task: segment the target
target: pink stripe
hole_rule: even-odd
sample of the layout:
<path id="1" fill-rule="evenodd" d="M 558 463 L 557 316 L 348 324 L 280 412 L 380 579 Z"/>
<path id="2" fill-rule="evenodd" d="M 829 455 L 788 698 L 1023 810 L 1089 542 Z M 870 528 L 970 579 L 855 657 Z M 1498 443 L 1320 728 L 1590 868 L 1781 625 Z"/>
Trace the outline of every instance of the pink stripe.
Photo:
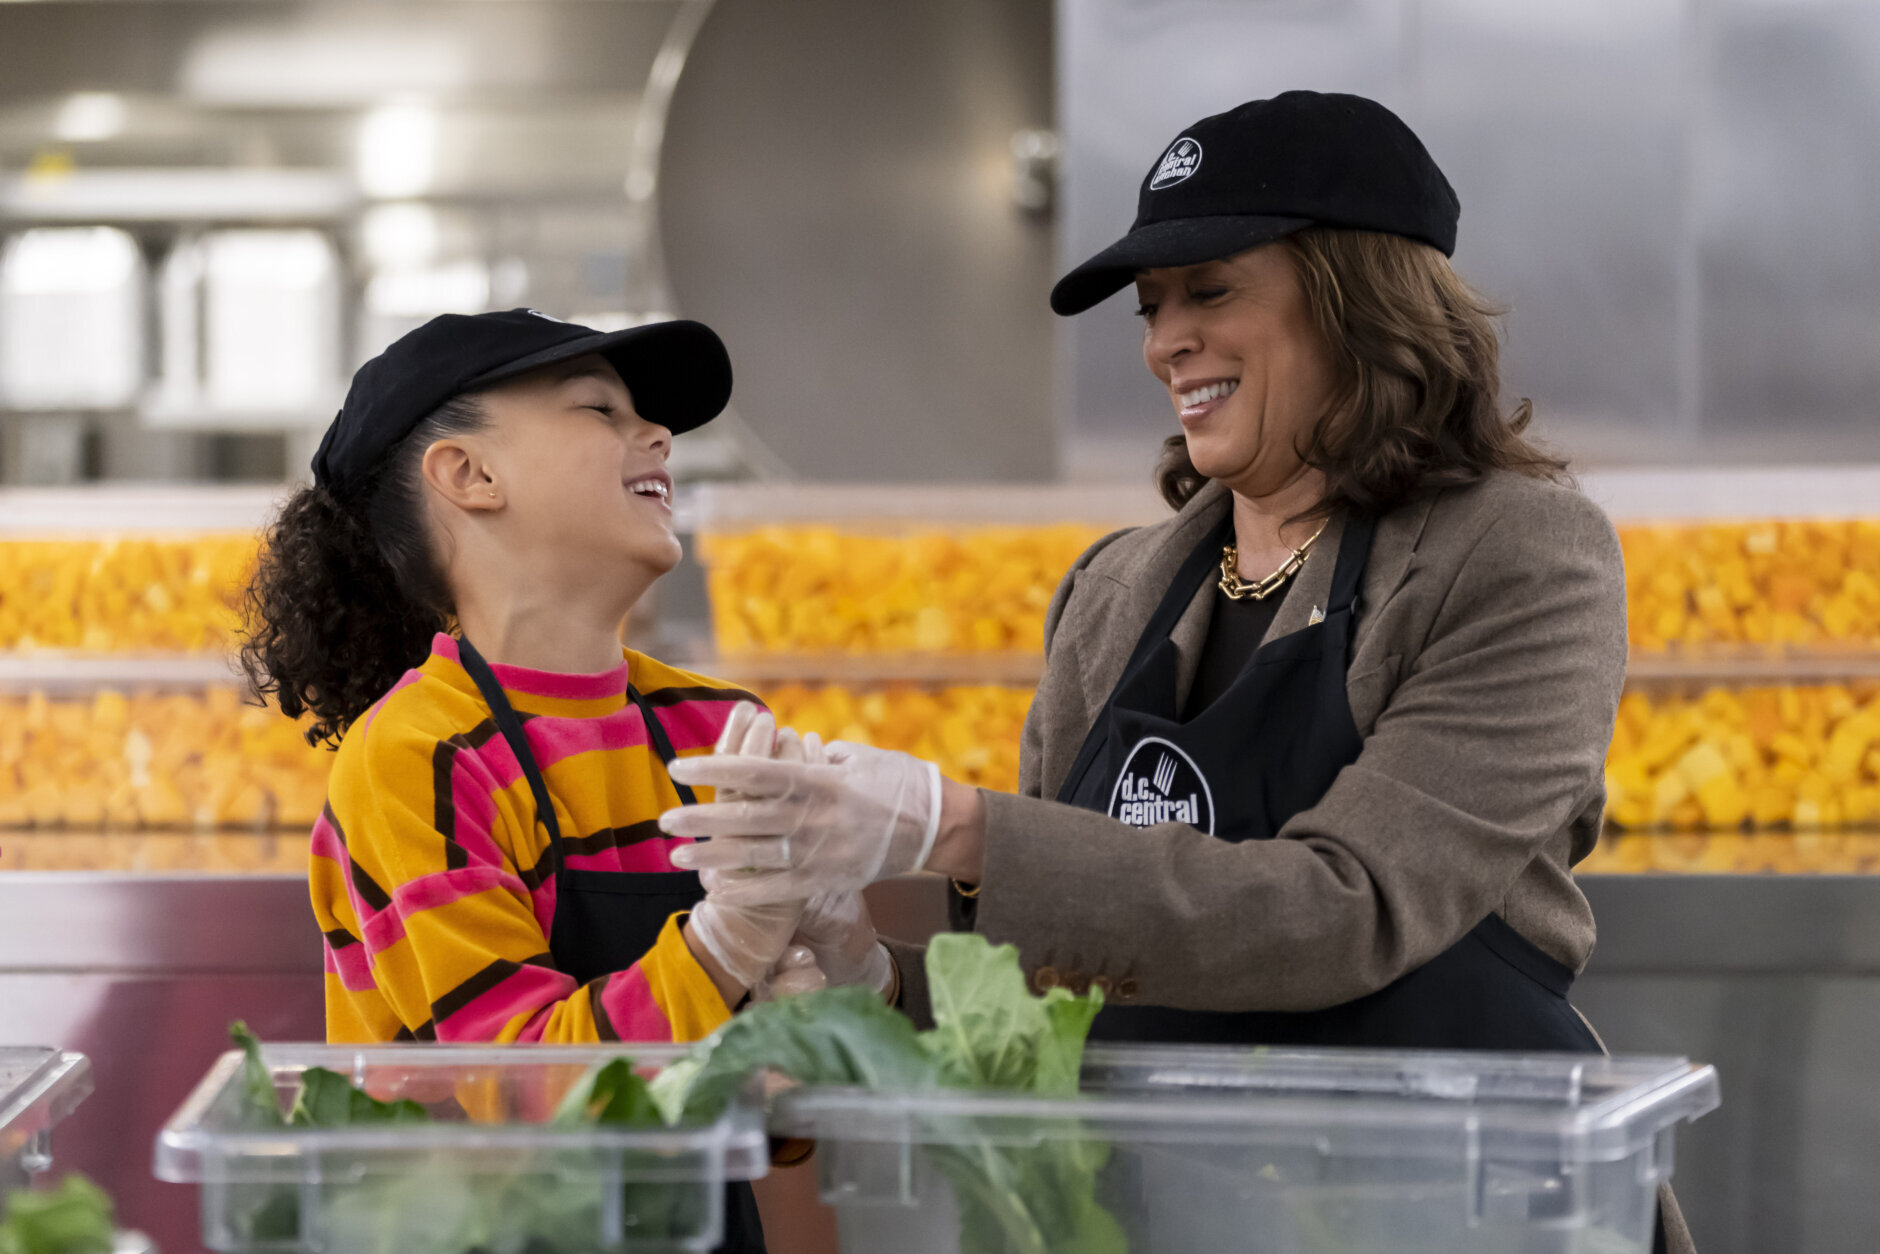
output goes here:
<path id="1" fill-rule="evenodd" d="M 583 753 L 617 750 L 648 745 L 648 736 L 636 709 L 630 708 L 598 718 L 561 718 L 539 717 L 531 720 L 524 726 L 530 745 L 543 769 Z"/>
<path id="2" fill-rule="evenodd" d="M 544 936 L 551 936 L 557 899 L 555 878 L 551 876 L 531 894 L 531 903 L 536 920 Z"/>
<path id="3" fill-rule="evenodd" d="M 669 1041 L 673 1039 L 672 1025 L 661 1009 L 640 966 L 636 965 L 610 979 L 601 995 L 602 1008 L 622 1041 Z"/>
<path id="4" fill-rule="evenodd" d="M 598 673 L 560 673 L 493 663 L 490 668 L 501 686 L 506 690 L 549 698 L 574 701 L 597 700 L 623 696 L 628 685 L 628 664 L 623 660 L 620 665 Z M 461 665 L 461 657 L 456 638 L 440 633 L 434 638 L 433 653 Z"/>
<path id="5" fill-rule="evenodd" d="M 325 955 L 325 971 L 338 977 L 343 988 L 351 992 L 375 991 L 377 987 L 370 966 L 369 960 L 364 944 L 352 944 L 336 950 L 331 944 L 323 940 Z"/>
<path id="6" fill-rule="evenodd" d="M 713 748 L 736 702 L 691 700 L 657 711 L 659 720 L 677 752 Z"/>
<path id="7" fill-rule="evenodd" d="M 325 858 L 337 864 L 340 869 L 348 903 L 362 934 L 362 940 L 368 939 L 364 933 L 376 916 L 366 905 L 354 884 L 352 872 L 353 864 L 350 854 L 339 835 L 324 813 L 316 821 L 312 835 L 310 852 L 312 858 Z M 395 939 L 403 935 L 401 926 Z"/>
<path id="8" fill-rule="evenodd" d="M 421 876 L 398 886 L 391 893 L 391 906 L 361 921 L 361 936 L 371 953 L 380 953 L 406 936 L 405 920 L 423 911 L 443 906 L 493 888 L 499 888 L 521 897 L 526 895 L 521 881 L 506 869 L 491 867 L 468 867 Z"/>
<path id="9" fill-rule="evenodd" d="M 689 841 L 670 838 L 655 838 L 590 854 L 574 855 L 566 859 L 568 869 L 629 872 L 677 872 L 671 861 L 671 849 Z"/>
<path id="10" fill-rule="evenodd" d="M 392 910 L 405 919 L 427 910 L 441 907 L 494 888 L 510 892 L 519 897 L 527 895 L 521 880 L 506 868 L 473 866 L 424 875 L 400 885 L 392 893 Z"/>
<path id="11" fill-rule="evenodd" d="M 534 1013 L 571 995 L 578 986 L 571 976 L 542 967 L 523 966 L 492 988 L 436 1025 L 438 1041 L 488 1041 L 494 1039 L 508 1022 L 521 1014 Z"/>

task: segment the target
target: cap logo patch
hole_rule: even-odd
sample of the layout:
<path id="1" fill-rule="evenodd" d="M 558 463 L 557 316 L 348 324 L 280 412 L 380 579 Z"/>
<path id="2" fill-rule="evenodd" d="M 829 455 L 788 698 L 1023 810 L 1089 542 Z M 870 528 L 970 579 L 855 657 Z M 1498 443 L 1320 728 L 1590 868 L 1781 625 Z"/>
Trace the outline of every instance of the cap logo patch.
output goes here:
<path id="1" fill-rule="evenodd" d="M 1184 181 L 1197 171 L 1202 159 L 1202 149 L 1200 144 L 1192 138 L 1181 137 L 1169 148 L 1157 168 L 1149 184 L 1149 190 L 1160 190 Z"/>
<path id="2" fill-rule="evenodd" d="M 566 325 L 565 320 L 553 316 L 536 309 L 528 308 L 525 312 L 533 316 L 552 322 Z"/>

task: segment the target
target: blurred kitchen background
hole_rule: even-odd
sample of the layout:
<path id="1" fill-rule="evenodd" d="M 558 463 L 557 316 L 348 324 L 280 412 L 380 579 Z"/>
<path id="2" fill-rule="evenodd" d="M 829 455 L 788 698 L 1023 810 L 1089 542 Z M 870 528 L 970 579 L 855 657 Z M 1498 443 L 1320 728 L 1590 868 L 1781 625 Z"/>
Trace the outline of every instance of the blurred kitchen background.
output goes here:
<path id="1" fill-rule="evenodd" d="M 1060 321 L 1045 304 L 1053 278 L 1128 227 L 1141 175 L 1185 123 L 1296 86 L 1365 93 L 1393 107 L 1421 134 L 1463 199 L 1458 269 L 1508 310 L 1506 379 L 1622 526 L 1631 574 L 1635 686 L 1612 760 L 1615 836 L 1582 877 L 1602 919 L 1602 946 L 1576 997 L 1616 1049 L 1699 1056 L 1722 1069 L 1725 1107 L 1680 1139 L 1677 1184 L 1705 1254 L 1873 1254 L 1880 1225 L 1880 874 L 1880 798 L 1880 2 L 1873 0 L 289 0 L 0 0 L 0 829 L 0 1042 L 60 1044 L 93 1054 L 103 1095 L 72 1122 L 64 1156 L 100 1177 L 165 1249 L 189 1249 L 193 1198 L 148 1180 L 149 1138 L 239 1012 L 272 1037 L 319 1036 L 319 958 L 299 869 L 324 778 L 285 720 L 242 705 L 227 664 L 234 592 L 271 506 L 305 467 L 357 364 L 434 313 L 528 306 L 604 329 L 683 314 L 722 332 L 738 372 L 732 412 L 675 449 L 689 560 L 632 624 L 638 643 L 748 682 L 795 722 L 926 752 L 973 781 L 1010 788 L 1044 597 L 1091 534 L 1157 515 L 1147 470 L 1174 417 L 1142 367 L 1127 299 Z M 881 589 L 840 586 L 861 551 L 910 575 L 878 622 L 840 617 Z M 931 895 L 881 902 L 908 935 L 933 925 Z M 175 1035 L 157 1061 L 124 1043 L 155 1021 Z"/>

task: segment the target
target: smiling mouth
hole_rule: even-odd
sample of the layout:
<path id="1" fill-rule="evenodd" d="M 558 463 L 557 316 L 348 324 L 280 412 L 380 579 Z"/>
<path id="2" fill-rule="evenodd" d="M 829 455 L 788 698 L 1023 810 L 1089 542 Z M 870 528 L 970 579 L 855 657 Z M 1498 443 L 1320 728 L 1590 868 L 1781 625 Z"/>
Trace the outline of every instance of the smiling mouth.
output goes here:
<path id="1" fill-rule="evenodd" d="M 1178 394 L 1177 398 L 1182 409 L 1190 409 L 1231 395 L 1238 389 L 1239 379 L 1216 382 Z"/>
<path id="2" fill-rule="evenodd" d="M 671 503 L 671 488 L 669 483 L 662 478 L 650 477 L 631 482 L 627 486 L 628 491 L 635 495 L 649 497 L 658 500 L 669 508 Z"/>

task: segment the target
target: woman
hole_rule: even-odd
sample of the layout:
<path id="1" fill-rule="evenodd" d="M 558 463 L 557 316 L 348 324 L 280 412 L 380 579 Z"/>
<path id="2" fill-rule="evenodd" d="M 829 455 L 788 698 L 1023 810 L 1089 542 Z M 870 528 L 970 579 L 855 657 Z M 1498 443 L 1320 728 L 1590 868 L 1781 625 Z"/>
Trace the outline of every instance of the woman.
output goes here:
<path id="1" fill-rule="evenodd" d="M 746 799 L 664 815 L 668 833 L 727 838 L 681 852 L 685 866 L 790 868 L 783 876 L 728 881 L 725 900 L 765 900 L 923 868 L 954 877 L 959 914 L 994 941 L 1015 942 L 1036 986 L 1102 987 L 1109 1001 L 1095 1035 L 1128 1040 L 1595 1051 L 1601 1046 L 1566 997 L 1594 942 L 1593 919 L 1569 869 L 1593 847 L 1603 806 L 1603 766 L 1627 662 L 1621 550 L 1604 515 L 1564 481 L 1563 465 L 1524 439 L 1527 406 L 1503 415 L 1491 313 L 1449 268 L 1460 205 L 1420 141 L 1387 109 L 1356 97 L 1294 92 L 1205 119 L 1182 132 L 1145 176 L 1132 231 L 1057 284 L 1052 308 L 1074 315 L 1133 283 L 1144 323 L 1144 363 L 1167 390 L 1183 431 L 1168 441 L 1158 477 L 1175 517 L 1097 542 L 1060 586 L 1047 620 L 1047 665 L 1023 735 L 1020 796 L 973 791 L 902 755 L 835 744 L 823 766 L 731 758 L 686 762 L 677 777 L 741 790 Z M 923 1013 L 918 964 L 903 962 L 904 1007 Z"/>
<path id="2" fill-rule="evenodd" d="M 730 397 L 730 364 L 716 334 L 698 323 L 670 322 L 607 334 L 521 311 L 435 318 L 362 367 L 314 462 L 314 484 L 290 499 L 270 532 L 248 599 L 252 622 L 242 659 L 253 682 L 289 715 L 311 714 L 310 740 L 339 741 L 325 811 L 312 833 L 311 898 L 326 944 L 328 1038 L 333 1041 L 579 1042 L 698 1039 L 720 1025 L 783 954 L 802 912 L 796 902 L 750 906 L 702 900 L 699 875 L 675 868 L 654 820 L 663 809 L 695 798 L 668 774 L 679 755 L 710 752 L 745 692 L 620 648 L 620 627 L 640 595 L 679 560 L 665 467 L 673 436 L 711 420 Z M 761 1230 L 748 1186 L 732 1193 L 726 1250 L 762 1250 Z M 743 714 L 723 748 L 752 755 L 773 753 L 770 717 Z"/>

